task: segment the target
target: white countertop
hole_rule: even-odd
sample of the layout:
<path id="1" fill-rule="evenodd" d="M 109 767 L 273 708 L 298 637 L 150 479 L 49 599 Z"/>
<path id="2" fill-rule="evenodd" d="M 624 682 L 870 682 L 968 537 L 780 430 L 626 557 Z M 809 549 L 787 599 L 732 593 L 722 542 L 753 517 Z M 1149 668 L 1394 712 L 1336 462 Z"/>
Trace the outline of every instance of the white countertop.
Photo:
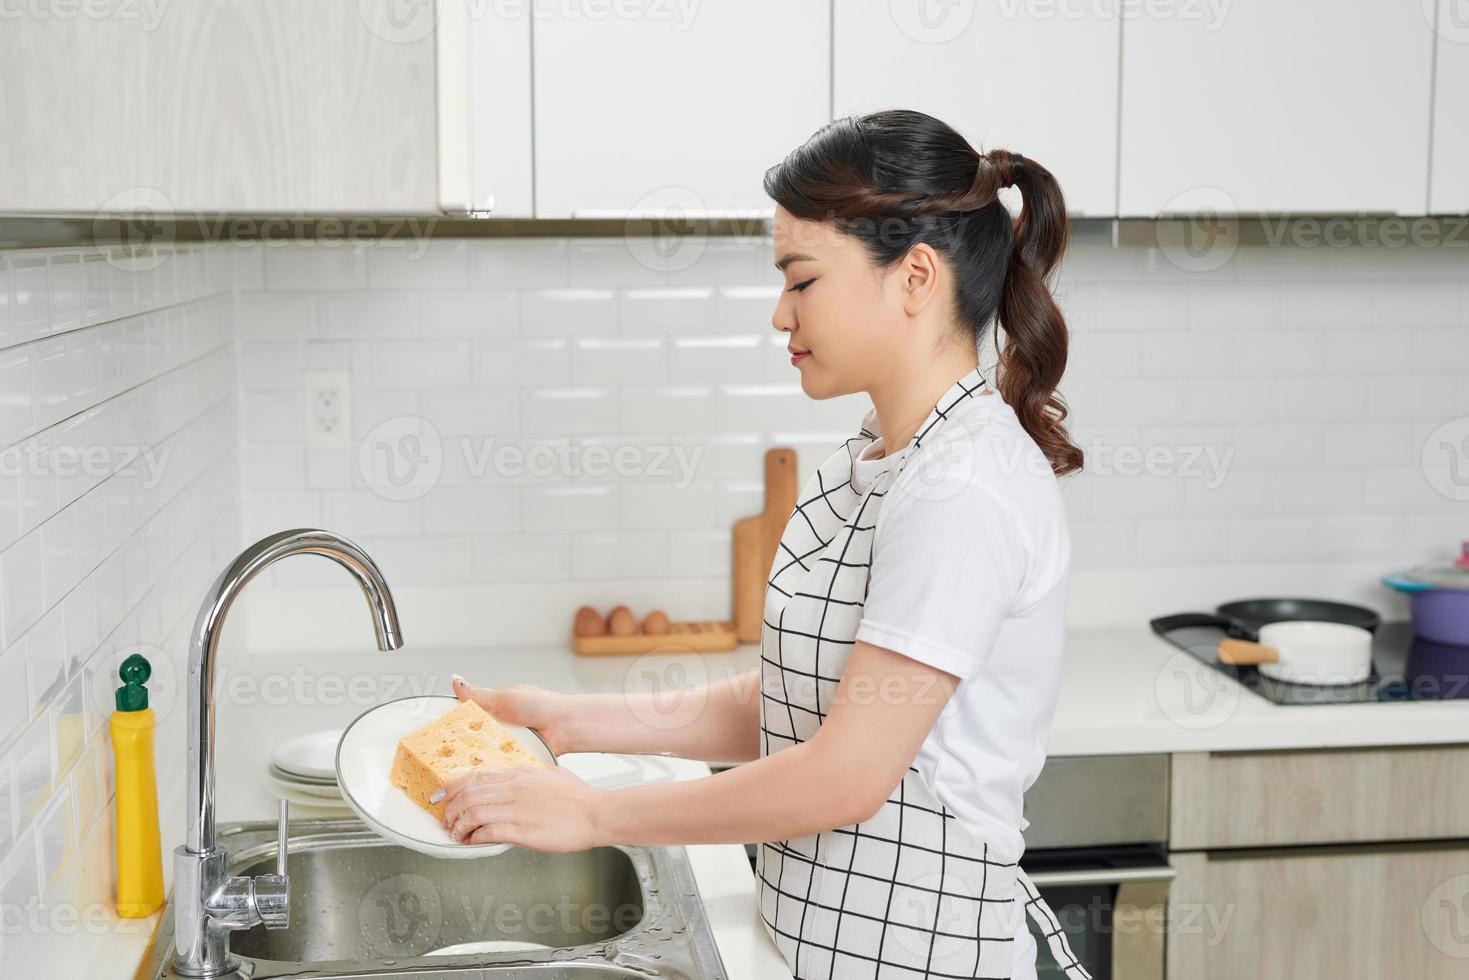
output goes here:
<path id="1" fill-rule="evenodd" d="M 1469 700 L 1419 701 L 1284 706 L 1271 703 L 1160 639 L 1143 624 L 1136 628 L 1077 630 L 1068 634 L 1061 688 L 1047 753 L 1062 756 L 1469 743 Z M 551 646 L 499 650 L 366 653 L 350 657 L 414 657 L 416 671 L 435 680 L 434 690 L 447 690 L 449 674 L 457 670 L 481 685 L 506 685 L 524 681 L 566 691 L 645 690 L 655 684 L 670 688 L 753 670 L 759 665 L 759 646 L 744 645 L 729 653 L 578 658 L 565 647 Z M 421 687 L 386 696 L 401 696 L 427 688 Z"/>
<path id="2" fill-rule="evenodd" d="M 1275 705 L 1164 641 L 1143 625 L 1135 629 L 1077 631 L 1068 635 L 1060 696 L 1047 753 L 1052 756 L 1067 756 L 1469 743 L 1469 700 L 1391 701 L 1355 704 Z"/>

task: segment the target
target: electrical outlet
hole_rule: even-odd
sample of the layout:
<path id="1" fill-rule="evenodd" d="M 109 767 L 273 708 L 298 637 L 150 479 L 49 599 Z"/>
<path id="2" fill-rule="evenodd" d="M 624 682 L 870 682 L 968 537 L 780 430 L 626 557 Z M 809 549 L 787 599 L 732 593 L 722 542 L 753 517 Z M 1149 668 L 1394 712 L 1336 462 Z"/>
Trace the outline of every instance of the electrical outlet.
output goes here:
<path id="1" fill-rule="evenodd" d="M 351 396 L 350 377 L 346 371 L 309 372 L 305 375 L 306 447 L 317 449 L 350 449 L 352 444 L 351 425 Z"/>

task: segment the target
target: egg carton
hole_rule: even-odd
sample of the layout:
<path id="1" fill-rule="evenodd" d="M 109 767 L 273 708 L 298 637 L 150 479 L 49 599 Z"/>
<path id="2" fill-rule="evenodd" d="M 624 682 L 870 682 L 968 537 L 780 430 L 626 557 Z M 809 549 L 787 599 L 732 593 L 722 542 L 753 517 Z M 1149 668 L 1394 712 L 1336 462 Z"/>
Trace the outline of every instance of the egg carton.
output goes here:
<path id="1" fill-rule="evenodd" d="M 738 645 L 734 622 L 706 620 L 702 621 L 670 621 L 667 633 L 606 634 L 591 636 L 572 635 L 573 648 L 577 654 L 587 656 L 612 655 L 633 655 L 656 652 L 708 652 L 732 650 Z"/>

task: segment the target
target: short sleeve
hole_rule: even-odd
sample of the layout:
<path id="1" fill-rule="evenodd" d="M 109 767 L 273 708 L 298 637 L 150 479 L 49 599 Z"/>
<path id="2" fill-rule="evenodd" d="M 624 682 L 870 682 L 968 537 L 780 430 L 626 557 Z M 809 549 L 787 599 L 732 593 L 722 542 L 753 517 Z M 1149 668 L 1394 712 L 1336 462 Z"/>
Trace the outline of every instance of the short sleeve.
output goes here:
<path id="1" fill-rule="evenodd" d="M 964 679 L 970 677 L 989 657 L 1002 624 L 1016 607 L 1029 560 L 1021 522 L 1007 500 L 976 482 L 962 478 L 935 484 L 915 481 L 913 490 L 905 491 L 904 471 L 894 483 L 879 512 L 873 542 L 868 590 L 856 638 L 889 649 Z"/>

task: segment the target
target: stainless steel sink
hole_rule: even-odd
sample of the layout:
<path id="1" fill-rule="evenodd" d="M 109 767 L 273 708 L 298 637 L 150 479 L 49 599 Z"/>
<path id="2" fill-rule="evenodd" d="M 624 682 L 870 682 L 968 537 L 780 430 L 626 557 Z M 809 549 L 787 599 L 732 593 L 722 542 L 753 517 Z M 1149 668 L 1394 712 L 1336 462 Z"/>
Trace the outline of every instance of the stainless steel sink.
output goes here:
<path id="1" fill-rule="evenodd" d="M 598 980 L 623 977 L 711 980 L 725 976 L 683 848 L 606 847 L 555 855 L 515 847 L 503 854 L 468 860 L 437 859 L 388 843 L 353 818 L 293 822 L 289 834 L 290 925 L 272 931 L 260 926 L 230 934 L 230 951 L 242 957 L 241 974 L 253 977 L 343 978 L 478 977 L 487 980 Z M 230 875 L 252 875 L 275 866 L 276 824 L 260 822 L 228 825 L 218 831 L 218 842 L 228 848 Z M 172 954 L 173 910 L 171 902 L 138 974 L 140 978 L 176 977 Z M 450 955 L 426 955 L 447 946 L 486 940 L 541 944 L 544 948 Z"/>

